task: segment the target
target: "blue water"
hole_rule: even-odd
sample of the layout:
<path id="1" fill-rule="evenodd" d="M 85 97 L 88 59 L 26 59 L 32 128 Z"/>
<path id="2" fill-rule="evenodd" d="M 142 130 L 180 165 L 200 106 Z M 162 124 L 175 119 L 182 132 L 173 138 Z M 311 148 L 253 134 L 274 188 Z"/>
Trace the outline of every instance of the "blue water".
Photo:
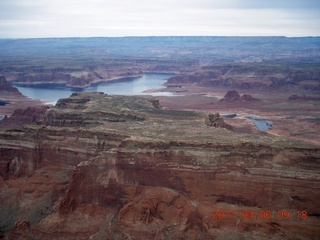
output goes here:
<path id="1" fill-rule="evenodd" d="M 236 114 L 229 114 L 225 115 L 221 115 L 222 118 L 234 118 L 238 115 Z"/>
<path id="2" fill-rule="evenodd" d="M 245 117 L 250 120 L 254 123 L 255 123 L 259 130 L 261 131 L 265 131 L 272 127 L 270 124 L 269 125 L 266 119 L 257 119 L 250 117 Z"/>
<path id="3" fill-rule="evenodd" d="M 103 92 L 107 94 L 114 95 L 142 95 L 165 96 L 170 96 L 175 94 L 169 92 L 147 93 L 143 92 L 150 89 L 164 88 L 163 84 L 166 82 L 169 77 L 174 76 L 171 74 L 145 74 L 141 77 L 131 78 L 126 78 L 108 82 L 99 83 L 95 84 L 83 89 L 67 87 L 62 84 L 53 84 L 31 85 L 13 85 L 17 87 L 22 94 L 32 99 L 37 99 L 49 102 L 54 104 L 58 99 L 62 98 L 66 98 L 70 96 L 73 92 L 81 92 L 85 91 L 98 92 Z"/>

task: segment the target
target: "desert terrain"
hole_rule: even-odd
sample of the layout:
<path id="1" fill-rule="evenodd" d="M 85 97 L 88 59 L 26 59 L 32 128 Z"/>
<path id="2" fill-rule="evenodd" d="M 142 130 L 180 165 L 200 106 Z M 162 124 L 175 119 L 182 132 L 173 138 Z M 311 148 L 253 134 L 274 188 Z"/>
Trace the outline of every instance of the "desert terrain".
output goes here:
<path id="1" fill-rule="evenodd" d="M 0 122 L 0 213 L 0 238 L 9 239 L 319 239 L 320 209 L 319 203 L 320 187 L 320 38 L 250 37 L 133 37 L 129 38 L 99 38 L 0 40 L 0 76 L 0 116 L 8 116 Z M 40 101 L 27 98 L 11 85 L 63 84 L 81 89 L 96 83 L 110 81 L 121 78 L 138 76 L 147 73 L 175 73 L 162 88 L 149 90 L 149 92 L 174 92 L 177 96 L 115 96 L 94 92 L 73 93 L 69 98 L 60 99 L 55 106 L 45 105 Z M 268 129 L 262 131 L 252 120 L 264 120 Z"/>

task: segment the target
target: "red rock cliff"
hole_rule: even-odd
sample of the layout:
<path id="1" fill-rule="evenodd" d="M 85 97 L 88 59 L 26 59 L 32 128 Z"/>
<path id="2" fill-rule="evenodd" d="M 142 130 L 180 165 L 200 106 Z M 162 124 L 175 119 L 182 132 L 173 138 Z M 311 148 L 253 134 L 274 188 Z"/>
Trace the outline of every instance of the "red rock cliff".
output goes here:
<path id="1" fill-rule="evenodd" d="M 27 238 L 57 239 L 56 235 L 70 239 L 123 239 L 127 237 L 154 239 L 213 239 L 223 236 L 240 237 L 244 235 L 265 240 L 272 236 L 278 239 L 298 239 L 298 235 L 310 240 L 318 236 L 320 179 L 319 170 L 320 148 L 316 146 L 265 135 L 247 135 L 208 126 L 204 122 L 206 114 L 194 112 L 163 110 L 154 106 L 154 101 L 134 97 L 112 96 L 96 93 L 80 93 L 59 101 L 56 107 L 46 111 L 44 125 L 27 125 L 22 128 L 0 133 L 0 147 L 1 200 L 0 211 L 4 213 L 0 218 L 2 232 L 12 238 L 23 236 Z M 279 219 L 277 213 L 287 209 L 293 216 L 286 220 Z M 228 211 L 230 215 L 213 219 L 216 210 Z M 298 219 L 297 212 L 307 211 L 307 220 Z M 265 211 L 269 211 L 273 218 L 264 218 Z M 246 212 L 259 217 L 246 217 Z M 19 224 L 27 219 L 28 224 Z"/>
<path id="2" fill-rule="evenodd" d="M 4 76 L 0 76 L 0 92 L 2 95 L 8 93 L 12 93 L 16 94 L 21 95 L 21 94 L 17 88 L 11 86 L 9 82 L 8 82 Z"/>

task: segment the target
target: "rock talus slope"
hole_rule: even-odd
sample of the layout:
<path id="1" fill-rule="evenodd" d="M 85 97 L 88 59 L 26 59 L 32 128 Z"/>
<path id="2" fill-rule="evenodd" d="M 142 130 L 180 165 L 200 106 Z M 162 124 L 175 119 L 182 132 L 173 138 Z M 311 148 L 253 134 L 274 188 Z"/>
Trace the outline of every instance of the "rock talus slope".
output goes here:
<path id="1" fill-rule="evenodd" d="M 198 112 L 162 110 L 158 100 L 121 96 L 110 96 L 100 93 L 77 93 L 66 99 L 60 99 L 56 106 L 46 111 L 42 125 L 26 125 L 22 127 L 0 132 L 0 193 L 1 203 L 0 232 L 10 239 L 124 239 L 128 238 L 147 239 L 224 239 L 237 238 L 268 239 L 272 236 L 278 239 L 313 239 L 319 236 L 319 213 L 320 176 L 319 172 L 320 147 L 309 144 L 266 135 L 241 134 L 207 125 L 205 121 L 208 114 Z M 288 210 L 292 215 L 287 219 L 280 218 L 279 211 Z M 225 214 L 216 215 L 217 211 L 229 212 Z M 271 217 L 264 215 L 266 211 L 270 211 Z"/>

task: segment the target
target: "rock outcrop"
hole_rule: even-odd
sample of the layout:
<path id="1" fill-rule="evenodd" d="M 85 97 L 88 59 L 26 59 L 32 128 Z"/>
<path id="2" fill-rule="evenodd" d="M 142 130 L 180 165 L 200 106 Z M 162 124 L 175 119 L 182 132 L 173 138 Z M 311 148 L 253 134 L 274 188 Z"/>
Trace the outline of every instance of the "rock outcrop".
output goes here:
<path id="1" fill-rule="evenodd" d="M 9 93 L 18 95 L 22 95 L 21 94 L 17 88 L 11 86 L 11 85 L 6 79 L 4 76 L 0 76 L 0 95 L 4 95 Z"/>
<path id="2" fill-rule="evenodd" d="M 235 133 L 224 129 L 211 127 L 203 123 L 206 114 L 201 112 L 161 110 L 157 101 L 135 97 L 111 96 L 99 93 L 77 93 L 66 99 L 61 99 L 56 106 L 46 110 L 43 125 L 25 125 L 21 128 L 0 132 L 0 213 L 0 227 L 3 237 L 35 239 L 123 239 L 127 238 L 148 239 L 215 239 L 222 236 L 237 238 L 245 235 L 250 238 L 267 239 L 273 238 L 282 239 L 316 238 L 319 234 L 319 210 L 320 178 L 319 171 L 320 147 L 273 136 Z M 286 220 L 279 218 L 279 211 L 289 210 L 292 216 Z M 297 211 L 301 214 L 307 215 L 307 220 L 298 219 Z M 265 211 L 270 211 L 272 217 L 265 218 Z"/>
<path id="3" fill-rule="evenodd" d="M 230 125 L 225 123 L 223 119 L 224 118 L 221 118 L 219 113 L 215 113 L 217 114 L 209 114 L 207 118 L 205 120 L 205 124 L 208 126 L 212 126 L 218 128 L 224 128 L 228 130 L 233 130 L 233 127 Z"/>
<path id="4" fill-rule="evenodd" d="M 241 97 L 240 95 L 237 91 L 231 90 L 233 91 L 228 91 L 223 98 L 218 102 L 223 103 L 234 103 L 232 104 L 240 103 L 251 102 L 255 102 L 260 101 L 259 99 L 255 98 L 248 94 L 243 94 Z"/>
<path id="5" fill-rule="evenodd" d="M 8 116 L 12 115 L 17 108 L 27 108 L 31 106 L 34 107 L 40 107 L 44 104 L 41 101 L 37 100 L 33 100 L 28 98 L 21 94 L 19 90 L 11 85 L 6 79 L 4 76 L 0 76 L 0 116 L 5 118 L 5 120 L 4 121 L 0 121 L 0 125 L 5 126 L 5 125 L 9 127 L 10 129 L 10 125 L 8 122 L 4 123 L 6 120 L 6 116 Z M 15 113 L 21 116 L 18 116 L 24 119 L 19 119 L 17 118 L 13 121 L 18 122 L 16 121 L 22 122 L 28 118 L 28 116 L 24 116 L 20 109 L 20 113 Z M 29 120 L 28 123 L 32 123 Z"/>
<path id="6" fill-rule="evenodd" d="M 228 91 L 225 95 L 223 99 L 221 99 L 221 103 L 223 101 L 230 101 L 232 102 L 240 100 L 240 98 L 241 98 L 239 93 L 236 91 Z"/>
<path id="7" fill-rule="evenodd" d="M 200 86 L 230 89 L 246 90 L 250 89 L 268 91 L 287 91 L 293 89 L 301 89 L 309 91 L 320 91 L 320 86 L 318 81 L 320 74 L 320 70 L 318 66 L 312 64 L 309 66 L 303 64 L 299 65 L 288 63 L 271 62 L 267 63 L 262 62 L 260 63 L 240 63 L 228 64 L 220 66 L 208 66 L 204 67 L 200 70 L 185 74 L 180 74 L 172 77 L 167 81 L 167 85 L 188 84 L 196 84 Z"/>
<path id="8" fill-rule="evenodd" d="M 320 97 L 308 96 L 303 95 L 303 96 L 296 95 L 292 95 L 287 99 L 290 101 L 320 101 Z"/>
<path id="9" fill-rule="evenodd" d="M 84 88 L 89 86 L 95 83 L 109 81 L 121 78 L 142 76 L 144 74 L 140 68 L 130 67 L 126 64 L 123 66 L 111 66 L 100 64 L 92 66 L 76 66 L 72 68 L 68 67 L 55 68 L 50 66 L 44 67 L 37 67 L 33 66 L 22 68 L 18 66 L 15 71 L 7 73 L 5 72 L 3 73 L 10 76 L 12 82 L 20 84 L 32 85 L 43 84 L 66 84 L 66 86 L 77 88 Z"/>
<path id="10" fill-rule="evenodd" d="M 40 107 L 30 107 L 23 109 L 17 109 L 9 118 L 7 117 L 0 121 L 0 128 L 21 128 L 23 125 L 28 124 L 40 125 L 44 122 L 45 114 L 45 112 L 50 108 L 47 106 L 42 106 Z"/>

